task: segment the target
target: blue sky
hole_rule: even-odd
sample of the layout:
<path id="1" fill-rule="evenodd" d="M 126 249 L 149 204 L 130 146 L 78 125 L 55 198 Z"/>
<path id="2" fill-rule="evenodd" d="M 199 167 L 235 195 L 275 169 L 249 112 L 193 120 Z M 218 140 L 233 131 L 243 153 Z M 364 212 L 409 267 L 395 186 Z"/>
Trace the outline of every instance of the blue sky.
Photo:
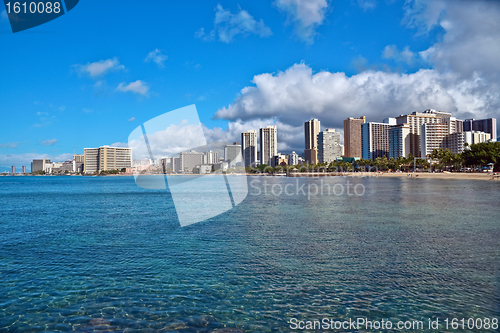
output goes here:
<path id="1" fill-rule="evenodd" d="M 302 122 L 312 117 L 320 118 L 323 127 L 341 128 L 341 120 L 349 116 L 367 115 L 369 120 L 379 121 L 384 117 L 429 108 L 452 112 L 459 117 L 496 117 L 499 108 L 497 59 L 499 44 L 498 3 L 490 1 L 400 1 L 368 0 L 336 1 L 314 0 L 240 1 L 186 1 L 178 2 L 149 0 L 144 3 L 116 1 L 82 1 L 70 12 L 57 19 L 24 32 L 12 33 L 2 5 L 0 5 L 0 36 L 2 48 L 0 54 L 0 112 L 3 124 L 0 134 L 0 172 L 14 164 L 19 168 L 34 158 L 64 159 L 74 152 L 83 154 L 83 148 L 125 142 L 133 129 L 154 116 L 194 103 L 210 139 L 230 141 L 237 139 L 239 132 L 272 123 L 278 124 L 279 149 L 285 152 L 303 149 Z"/>

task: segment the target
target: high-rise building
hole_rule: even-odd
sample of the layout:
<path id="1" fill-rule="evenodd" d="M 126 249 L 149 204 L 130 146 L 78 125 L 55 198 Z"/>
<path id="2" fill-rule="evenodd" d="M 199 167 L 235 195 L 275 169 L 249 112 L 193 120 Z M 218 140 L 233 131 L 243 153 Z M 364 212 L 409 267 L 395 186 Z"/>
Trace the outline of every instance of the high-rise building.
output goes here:
<path id="1" fill-rule="evenodd" d="M 211 165 L 215 164 L 219 162 L 218 153 L 211 150 L 210 150 L 206 152 L 205 153 L 203 156 L 203 164 L 210 165 Z"/>
<path id="2" fill-rule="evenodd" d="M 410 149 L 410 126 L 404 123 L 399 125 L 391 126 L 388 131 L 389 154 L 389 158 L 397 159 L 399 157 L 408 157 Z"/>
<path id="3" fill-rule="evenodd" d="M 180 172 L 185 173 L 192 173 L 194 168 L 202 164 L 204 164 L 203 161 L 204 153 L 198 152 L 197 152 L 193 150 L 192 151 L 179 153 L 180 167 Z"/>
<path id="4" fill-rule="evenodd" d="M 249 166 L 252 167 L 256 165 L 257 159 L 257 130 L 250 130 L 241 134 L 241 145 L 243 162 L 245 167 Z"/>
<path id="5" fill-rule="evenodd" d="M 235 142 L 231 145 L 225 145 L 224 148 L 224 161 L 229 163 L 228 164 L 229 168 L 233 168 L 235 167 L 242 166 L 242 147 L 239 142 Z"/>
<path id="6" fill-rule="evenodd" d="M 74 154 L 73 157 L 73 172 L 82 172 L 84 169 L 84 164 L 85 158 L 84 154 Z"/>
<path id="7" fill-rule="evenodd" d="M 93 173 L 110 170 L 120 170 L 124 168 L 132 168 L 132 148 L 127 148 L 104 146 L 97 148 L 84 148 L 84 173 Z"/>
<path id="8" fill-rule="evenodd" d="M 465 148 L 463 144 L 468 143 L 469 144 L 485 142 L 491 139 L 490 133 L 488 133 L 477 131 L 455 132 L 451 133 L 447 123 L 439 123 L 437 124 L 426 124 L 422 125 L 421 134 L 421 156 L 424 157 L 430 155 L 436 149 L 448 149 L 455 154 L 463 152 Z"/>
<path id="9" fill-rule="evenodd" d="M 362 158 L 361 133 L 361 124 L 366 123 L 366 118 L 367 117 L 363 116 L 359 118 L 353 118 L 351 117 L 344 120 L 344 157 L 355 157 Z"/>
<path id="10" fill-rule="evenodd" d="M 463 124 L 463 131 L 478 131 L 482 132 L 489 133 L 491 137 L 491 141 L 496 142 L 497 140 L 497 133 L 496 118 L 490 118 L 486 119 L 482 119 L 478 120 L 472 119 L 466 119 Z"/>
<path id="11" fill-rule="evenodd" d="M 318 158 L 318 163 L 329 163 L 334 162 L 338 158 L 342 156 L 340 141 L 340 133 L 335 131 L 335 129 L 327 129 L 321 132 L 317 136 Z"/>
<path id="12" fill-rule="evenodd" d="M 451 134 L 449 130 L 448 124 L 442 123 L 434 123 L 432 124 L 428 123 L 422 125 L 420 136 L 421 140 L 421 150 L 420 157 L 424 158 L 432 153 L 435 149 L 445 149 L 450 148 L 447 141 L 447 137 Z M 456 151 L 453 153 L 457 153 Z"/>
<path id="13" fill-rule="evenodd" d="M 84 154 L 74 154 L 73 156 L 73 160 L 78 163 L 84 163 L 84 158 L 85 158 Z"/>
<path id="14" fill-rule="evenodd" d="M 305 159 L 308 164 L 318 164 L 318 156 L 317 137 L 320 131 L 320 121 L 317 119 L 312 119 L 305 122 L 304 126 L 305 142 L 305 149 L 304 153 L 305 155 Z"/>
<path id="15" fill-rule="evenodd" d="M 383 123 L 369 122 L 361 124 L 362 132 L 362 158 L 369 160 L 374 160 L 379 157 L 383 157 L 384 156 L 389 157 L 389 130 L 391 126 L 389 123 Z"/>
<path id="16" fill-rule="evenodd" d="M 273 125 L 270 125 L 264 128 L 260 128 L 260 146 L 261 160 L 261 164 L 265 164 L 274 167 L 275 161 L 274 157 L 278 154 L 277 143 L 277 126 Z"/>
<path id="17" fill-rule="evenodd" d="M 22 172 L 23 174 L 26 173 L 26 166 L 22 166 Z"/>
<path id="18" fill-rule="evenodd" d="M 11 166 L 11 174 L 13 174 L 14 176 L 15 172 L 15 166 Z"/>
<path id="19" fill-rule="evenodd" d="M 396 118 L 398 125 L 404 124 L 408 124 L 409 128 L 410 128 L 409 139 L 410 144 L 408 153 L 412 154 L 416 157 L 421 157 L 421 129 L 423 124 L 431 124 L 442 123 L 446 124 L 449 134 L 462 131 L 463 126 L 461 121 L 457 120 L 448 113 L 431 109 L 429 109 L 422 112 L 414 112 L 410 115 L 401 115 Z"/>
<path id="20" fill-rule="evenodd" d="M 289 159 L 288 164 L 291 165 L 297 165 L 299 162 L 299 158 L 298 153 L 297 155 L 295 151 L 294 151 L 289 155 Z"/>
<path id="21" fill-rule="evenodd" d="M 41 172 L 45 170 L 47 165 L 51 163 L 50 159 L 46 159 L 44 158 L 42 159 L 36 159 L 32 161 L 31 166 L 31 172 Z"/>

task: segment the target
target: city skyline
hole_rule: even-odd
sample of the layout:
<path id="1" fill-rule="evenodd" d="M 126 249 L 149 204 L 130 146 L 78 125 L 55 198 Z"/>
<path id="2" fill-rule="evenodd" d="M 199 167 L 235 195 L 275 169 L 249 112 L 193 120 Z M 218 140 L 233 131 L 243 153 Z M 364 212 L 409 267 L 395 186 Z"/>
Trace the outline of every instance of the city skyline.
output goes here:
<path id="1" fill-rule="evenodd" d="M 374 1 L 335 2 L 311 0 L 312 7 L 299 6 L 300 2 L 279 1 L 272 3 L 232 2 L 205 2 L 193 7 L 191 3 L 168 4 L 163 2 L 151 2 L 156 9 L 152 15 L 143 8 L 137 9 L 137 21 L 131 24 L 117 18 L 127 10 L 104 2 L 97 13 L 90 3 L 81 3 L 66 16 L 25 32 L 11 34 L 4 7 L 0 4 L 0 38 L 8 46 L 0 56 L 0 68 L 5 78 L 0 84 L 3 93 L 0 108 L 6 126 L 0 137 L 0 170 L 20 169 L 34 159 L 66 160 L 87 146 L 122 145 L 131 129 L 162 112 L 196 103 L 209 140 L 229 142 L 240 141 L 239 136 L 246 129 L 274 125 L 278 127 L 278 152 L 301 151 L 304 140 L 303 123 L 310 119 L 319 118 L 325 127 L 342 131 L 342 120 L 366 115 L 368 123 L 389 117 L 395 110 L 405 114 L 430 108 L 451 112 L 459 119 L 498 118 L 500 105 L 497 48 L 500 43 L 499 23 L 495 19 L 500 13 L 500 3 L 491 1 L 440 1 L 431 7 L 427 1 Z M 156 26 L 147 25 L 148 21 L 158 22 Z M 164 19 L 146 19 L 150 15 Z"/>

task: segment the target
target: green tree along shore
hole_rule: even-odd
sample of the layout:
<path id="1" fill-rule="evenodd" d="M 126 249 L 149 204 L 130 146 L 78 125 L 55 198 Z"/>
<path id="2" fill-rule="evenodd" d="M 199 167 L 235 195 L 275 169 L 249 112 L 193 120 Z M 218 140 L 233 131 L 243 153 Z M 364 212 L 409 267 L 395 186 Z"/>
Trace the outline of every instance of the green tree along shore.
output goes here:
<path id="1" fill-rule="evenodd" d="M 341 161 L 337 161 L 330 163 L 322 163 L 314 165 L 308 165 L 282 166 L 272 167 L 264 164 L 255 169 L 248 167 L 246 169 L 247 173 L 282 173 L 287 171 L 296 170 L 300 172 L 304 172 L 318 170 L 325 172 L 346 171 L 384 171 L 393 170 L 409 171 L 415 168 L 426 171 L 461 171 L 465 168 L 472 170 L 480 169 L 493 162 L 495 172 L 500 171 L 500 142 L 488 142 L 469 145 L 466 145 L 464 153 L 454 154 L 448 149 L 437 149 L 429 156 L 431 163 L 427 159 L 415 158 L 411 153 L 407 158 L 401 157 L 395 158 L 380 157 L 373 160 L 360 159 L 352 163 Z"/>

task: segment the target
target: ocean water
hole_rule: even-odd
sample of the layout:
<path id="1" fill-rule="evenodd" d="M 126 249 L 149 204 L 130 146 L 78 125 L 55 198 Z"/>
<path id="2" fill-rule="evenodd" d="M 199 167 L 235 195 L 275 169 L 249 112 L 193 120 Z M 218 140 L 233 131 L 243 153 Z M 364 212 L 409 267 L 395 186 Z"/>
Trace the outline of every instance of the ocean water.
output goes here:
<path id="1" fill-rule="evenodd" d="M 444 329 L 445 318 L 500 318 L 500 182 L 486 181 L 335 177 L 326 179 L 270 177 L 249 177 L 249 195 L 240 205 L 212 219 L 180 228 L 171 195 L 165 190 L 145 190 L 136 186 L 132 177 L 0 177 L 0 332 L 74 331 L 83 332 L 113 331 L 138 332 L 291 332 L 291 320 L 356 319 L 401 321 L 422 320 L 425 332 L 492 332 L 496 329 Z M 348 181 L 352 187 L 359 185 L 357 194 L 305 195 L 297 189 L 324 184 L 346 186 Z M 428 319 L 440 318 L 439 330 L 427 329 Z M 379 332 L 388 330 L 360 329 L 331 330 L 338 332 Z M 290 195 L 278 192 L 287 185 Z M 196 200 L 209 200 L 200 195 Z"/>

